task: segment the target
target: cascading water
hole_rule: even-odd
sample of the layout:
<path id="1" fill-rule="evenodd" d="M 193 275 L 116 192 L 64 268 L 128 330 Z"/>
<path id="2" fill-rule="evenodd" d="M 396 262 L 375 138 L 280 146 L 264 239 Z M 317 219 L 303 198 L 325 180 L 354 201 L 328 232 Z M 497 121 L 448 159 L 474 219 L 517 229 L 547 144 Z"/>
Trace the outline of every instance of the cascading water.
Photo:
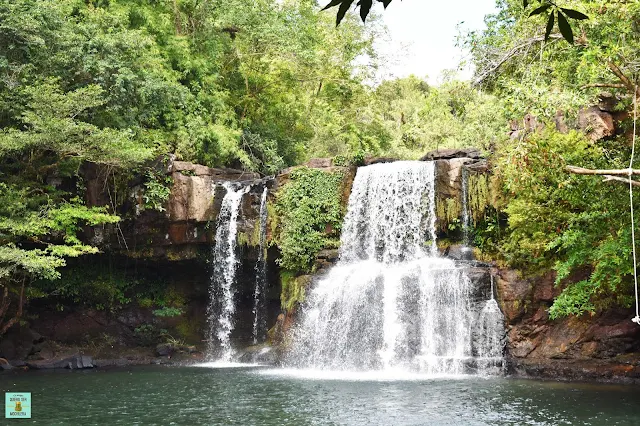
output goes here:
<path id="1" fill-rule="evenodd" d="M 503 349 L 505 344 L 504 321 L 504 317 L 494 296 L 494 278 L 491 274 L 491 294 L 490 299 L 486 301 L 480 313 L 476 331 L 477 349 L 477 359 L 478 369 L 484 371 L 496 370 L 501 371 L 504 367 Z"/>
<path id="2" fill-rule="evenodd" d="M 265 186 L 262 193 L 259 217 L 260 234 L 259 239 L 259 251 L 255 269 L 255 283 L 253 313 L 254 317 L 253 326 L 253 343 L 256 344 L 265 340 L 267 327 L 266 314 L 266 289 L 267 279 L 266 275 L 267 271 L 266 253 L 267 219 L 267 202 L 268 188 Z"/>
<path id="3" fill-rule="evenodd" d="M 251 187 L 236 188 L 229 183 L 224 183 L 223 186 L 226 190 L 217 221 L 215 244 L 213 248 L 213 270 L 210 283 L 210 302 L 208 308 L 208 323 L 209 327 L 207 355 L 208 359 L 216 359 L 222 361 L 231 361 L 234 352 L 229 339 L 234 326 L 234 315 L 236 308 L 234 297 L 235 293 L 234 285 L 238 263 L 236 250 L 237 246 L 237 220 L 241 201 L 243 196 Z"/>
<path id="4" fill-rule="evenodd" d="M 472 285 L 463 268 L 456 267 L 454 261 L 437 257 L 435 222 L 435 171 L 433 162 L 397 162 L 360 168 L 354 181 L 342 233 L 339 263 L 308 292 L 299 323 L 295 330 L 292 348 L 287 363 L 296 367 L 345 370 L 402 370 L 433 374 L 462 374 L 469 364 L 474 364 L 474 353 L 478 353 L 473 331 L 477 315 L 472 307 Z M 502 353 L 502 346 L 494 351 Z"/>

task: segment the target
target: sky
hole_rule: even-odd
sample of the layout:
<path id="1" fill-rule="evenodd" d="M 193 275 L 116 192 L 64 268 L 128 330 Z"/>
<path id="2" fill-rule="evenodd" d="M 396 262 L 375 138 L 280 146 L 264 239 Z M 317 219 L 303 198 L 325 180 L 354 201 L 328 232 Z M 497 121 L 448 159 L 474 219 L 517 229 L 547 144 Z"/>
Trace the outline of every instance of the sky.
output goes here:
<path id="1" fill-rule="evenodd" d="M 465 54 L 462 49 L 455 47 L 455 39 L 458 32 L 458 24 L 468 30 L 479 30 L 484 28 L 484 16 L 495 12 L 495 0 L 394 0 L 384 12 L 382 5 L 378 3 L 376 10 L 381 16 L 389 31 L 389 39 L 378 44 L 378 50 L 390 59 L 378 78 L 404 77 L 413 74 L 419 77 L 428 77 L 429 84 L 439 84 L 442 79 L 442 71 L 456 68 Z M 458 78 L 469 79 L 473 71 L 468 68 L 458 74 Z"/>

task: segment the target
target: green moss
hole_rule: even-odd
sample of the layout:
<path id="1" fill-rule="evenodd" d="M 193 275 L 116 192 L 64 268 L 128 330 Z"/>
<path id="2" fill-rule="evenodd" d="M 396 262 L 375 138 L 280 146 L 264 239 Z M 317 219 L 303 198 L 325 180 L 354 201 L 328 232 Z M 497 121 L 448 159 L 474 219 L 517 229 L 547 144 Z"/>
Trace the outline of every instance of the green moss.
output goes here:
<path id="1" fill-rule="evenodd" d="M 445 230 L 448 229 L 449 225 L 457 220 L 459 220 L 462 215 L 462 205 L 459 198 L 447 198 L 439 200 L 436 204 L 436 214 L 438 221 L 438 225 L 441 230 Z"/>
<path id="2" fill-rule="evenodd" d="M 196 248 L 189 246 L 180 246 L 176 247 L 170 246 L 166 248 L 165 257 L 170 261 L 179 261 L 192 259 L 196 258 L 197 254 Z"/>
<path id="3" fill-rule="evenodd" d="M 476 173 L 470 172 L 468 178 L 468 207 L 471 218 L 474 224 L 483 219 L 490 202 L 489 177 L 487 173 Z"/>
<path id="4" fill-rule="evenodd" d="M 477 173 L 470 171 L 468 176 L 467 185 L 467 204 L 470 216 L 471 222 L 475 225 L 484 219 L 486 210 L 490 206 L 491 194 L 488 174 L 484 173 Z M 460 196 L 450 198 L 438 199 L 436 203 L 436 214 L 438 221 L 438 226 L 440 230 L 445 231 L 450 230 L 452 224 L 460 221 L 463 215 L 462 192 L 460 192 Z"/>
<path id="5" fill-rule="evenodd" d="M 296 276 L 294 272 L 286 270 L 282 270 L 280 273 L 281 287 L 281 305 L 283 310 L 287 311 L 291 311 L 298 305 L 305 301 L 306 288 L 310 281 L 310 277 L 308 275 Z"/>

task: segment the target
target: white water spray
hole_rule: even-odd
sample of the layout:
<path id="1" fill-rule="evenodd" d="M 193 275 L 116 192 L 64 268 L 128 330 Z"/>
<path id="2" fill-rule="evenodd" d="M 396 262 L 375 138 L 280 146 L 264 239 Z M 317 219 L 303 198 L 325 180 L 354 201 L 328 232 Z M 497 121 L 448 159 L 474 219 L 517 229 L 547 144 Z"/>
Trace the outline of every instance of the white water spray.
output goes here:
<path id="1" fill-rule="evenodd" d="M 216 359 L 227 362 L 232 360 L 234 352 L 229 339 L 234 328 L 234 314 L 236 310 L 234 285 L 238 263 L 236 250 L 237 246 L 237 221 L 242 197 L 250 190 L 249 186 L 236 189 L 229 182 L 222 185 L 227 191 L 222 201 L 221 209 L 217 221 L 215 244 L 213 248 L 213 270 L 210 283 L 210 302 L 208 308 L 208 321 L 209 327 L 207 357 L 211 360 Z"/>

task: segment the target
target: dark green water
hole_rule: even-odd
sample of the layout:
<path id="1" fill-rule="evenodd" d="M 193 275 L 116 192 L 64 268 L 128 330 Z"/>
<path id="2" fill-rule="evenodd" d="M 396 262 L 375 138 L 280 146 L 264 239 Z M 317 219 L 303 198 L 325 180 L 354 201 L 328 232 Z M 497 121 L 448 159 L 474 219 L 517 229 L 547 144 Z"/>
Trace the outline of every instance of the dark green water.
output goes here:
<path id="1" fill-rule="evenodd" d="M 43 425 L 461 425 L 640 425 L 640 407 L 637 387 L 555 383 L 517 380 L 471 378 L 392 381 L 362 376 L 347 377 L 349 380 L 323 380 L 282 373 L 272 370 L 243 368 L 221 369 L 190 367 L 135 367 L 127 370 L 0 374 L 0 390 L 32 393 L 32 423 Z M 29 420 L 5 420 L 9 425 L 30 424 Z"/>

